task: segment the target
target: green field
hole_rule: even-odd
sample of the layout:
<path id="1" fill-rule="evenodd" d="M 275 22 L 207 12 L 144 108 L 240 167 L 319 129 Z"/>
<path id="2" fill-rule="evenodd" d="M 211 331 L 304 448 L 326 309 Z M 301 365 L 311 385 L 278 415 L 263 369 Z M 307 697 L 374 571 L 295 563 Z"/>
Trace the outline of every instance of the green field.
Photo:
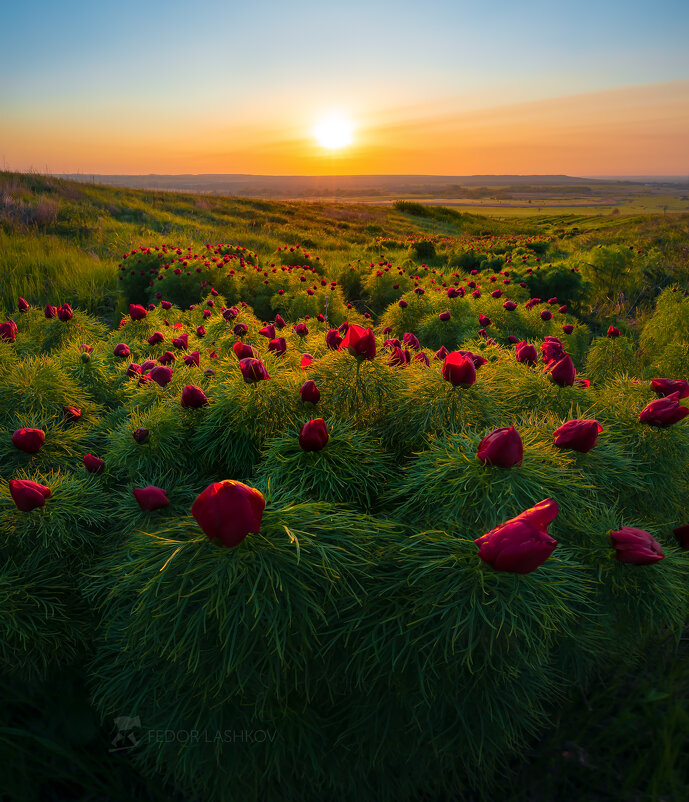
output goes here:
<path id="1" fill-rule="evenodd" d="M 686 647 L 689 600 L 689 553 L 674 530 L 689 525 L 689 421 L 686 396 L 675 400 L 675 422 L 643 419 L 642 411 L 659 401 L 651 379 L 689 380 L 689 213 L 676 196 L 621 197 L 617 209 L 505 201 L 510 207 L 439 205 L 414 198 L 388 203 L 266 200 L 113 188 L 36 175 L 0 173 L 0 443 L 0 678 L 0 798 L 20 802 L 64 800 L 423 802 L 550 802 L 680 802 L 689 786 L 689 655 Z M 548 498 L 556 500 L 548 556 L 523 574 L 481 555 L 475 541 Z M 264 516 L 234 544 L 220 545 L 191 507 L 210 485 L 226 479 L 256 489 L 266 498 Z M 511 426 L 518 432 L 524 455 L 506 467 L 478 457 L 484 437 Z M 625 563 L 609 532 L 641 529 L 661 551 Z M 601 430 L 587 451 L 557 444 L 557 432 L 569 421 L 598 421 Z M 18 479 L 51 489 L 31 510 L 22 510 L 11 489 Z M 146 508 L 132 490 L 152 486 L 170 497 L 157 509 Z M 23 450 L 13 440 L 22 427 L 45 433 L 39 450 Z M 269 743 L 208 737 L 228 729 L 268 733 Z M 245 520 L 246 508 L 229 506 L 217 521 Z M 303 426 L 315 419 L 316 447 L 306 447 Z M 101 472 L 90 472 L 83 455 L 102 458 Z M 533 358 L 519 357 L 522 345 L 534 345 Z M 320 397 L 303 395 L 310 380 Z"/>

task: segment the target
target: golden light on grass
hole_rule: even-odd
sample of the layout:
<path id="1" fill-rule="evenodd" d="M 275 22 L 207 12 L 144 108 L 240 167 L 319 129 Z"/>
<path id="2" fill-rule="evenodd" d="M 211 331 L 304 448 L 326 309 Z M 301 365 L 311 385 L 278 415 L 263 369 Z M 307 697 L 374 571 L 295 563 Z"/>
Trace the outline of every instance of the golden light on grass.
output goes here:
<path id="1" fill-rule="evenodd" d="M 321 118 L 313 129 L 313 135 L 318 144 L 322 147 L 328 150 L 337 150 L 345 147 L 351 144 L 353 139 L 353 123 L 341 114 L 331 114 Z"/>

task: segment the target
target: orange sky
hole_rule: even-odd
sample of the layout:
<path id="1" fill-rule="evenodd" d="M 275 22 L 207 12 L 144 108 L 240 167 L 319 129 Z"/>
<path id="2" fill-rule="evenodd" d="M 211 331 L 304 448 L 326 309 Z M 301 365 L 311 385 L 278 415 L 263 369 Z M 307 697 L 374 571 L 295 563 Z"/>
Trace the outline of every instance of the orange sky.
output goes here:
<path id="1" fill-rule="evenodd" d="M 566 173 L 572 175 L 689 174 L 689 81 L 684 80 L 496 106 L 492 97 L 469 96 L 429 102 L 427 106 L 379 108 L 373 96 L 339 107 L 354 121 L 354 144 L 334 155 L 315 144 L 311 132 L 321 110 L 316 106 L 303 106 L 296 121 L 292 104 L 274 105 L 269 112 L 250 108 L 240 117 L 223 115 L 219 110 L 202 115 L 140 110 L 132 115 L 123 108 L 109 108 L 106 115 L 97 109 L 76 127 L 68 110 L 51 112 L 49 126 L 29 110 L 17 118 L 0 120 L 0 153 L 9 169 L 46 169 L 51 172 L 144 173 L 239 173 L 297 175 L 338 174 L 387 174 Z"/>

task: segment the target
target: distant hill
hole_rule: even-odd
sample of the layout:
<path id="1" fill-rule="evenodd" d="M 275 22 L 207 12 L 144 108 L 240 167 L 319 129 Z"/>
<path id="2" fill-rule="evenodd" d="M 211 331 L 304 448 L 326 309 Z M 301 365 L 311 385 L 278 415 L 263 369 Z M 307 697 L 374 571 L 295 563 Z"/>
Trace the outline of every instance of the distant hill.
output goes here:
<path id="1" fill-rule="evenodd" d="M 64 174 L 63 178 L 131 188 L 202 192 L 227 195 L 246 195 L 272 197 L 305 197 L 337 194 L 352 197 L 397 194 L 456 194 L 462 188 L 548 186 L 569 187 L 590 185 L 594 183 L 610 183 L 603 180 L 588 179 L 559 175 L 482 175 L 460 176 L 410 175 L 281 176 L 271 176 L 240 174 L 114 175 Z"/>

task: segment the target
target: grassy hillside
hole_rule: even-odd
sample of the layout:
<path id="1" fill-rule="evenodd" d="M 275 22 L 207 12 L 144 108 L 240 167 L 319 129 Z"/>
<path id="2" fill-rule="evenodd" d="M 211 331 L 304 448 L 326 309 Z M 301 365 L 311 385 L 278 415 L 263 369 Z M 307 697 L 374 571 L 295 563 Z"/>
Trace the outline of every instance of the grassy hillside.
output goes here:
<path id="1" fill-rule="evenodd" d="M 677 275 L 689 276 L 688 215 L 592 216 L 560 213 L 543 215 L 536 212 L 519 219 L 480 216 L 442 207 L 431 207 L 409 202 L 389 207 L 354 204 L 283 202 L 113 188 L 27 174 L 0 172 L 0 308 L 11 311 L 20 295 L 39 305 L 69 297 L 72 304 L 113 320 L 118 304 L 116 268 L 123 254 L 143 244 L 152 246 L 172 243 L 199 252 L 207 242 L 230 242 L 240 244 L 268 259 L 279 246 L 300 244 L 319 253 L 332 274 L 344 266 L 386 253 L 389 258 L 402 261 L 406 258 L 405 247 L 396 247 L 408 237 L 436 235 L 459 237 L 491 234 L 507 236 L 546 235 L 559 237 L 561 257 L 601 244 L 630 243 L 644 251 L 655 249 L 662 261 L 661 270 L 672 267 Z"/>
<path id="2" fill-rule="evenodd" d="M 486 802 L 500 797 L 513 802 L 675 802 L 689 785 L 689 673 L 685 629 L 689 607 L 687 508 L 689 483 L 689 303 L 689 216 L 532 216 L 519 220 L 482 217 L 402 200 L 391 207 L 260 201 L 106 188 L 29 175 L 0 175 L 0 501 L 0 793 L 17 802 L 121 800 L 203 802 Z M 514 567 L 478 550 L 483 533 L 523 536 L 542 549 L 538 563 Z M 180 734 L 225 732 L 228 727 L 276 733 L 275 743 L 181 742 Z M 216 513 L 206 491 L 226 480 L 250 507 L 229 502 Z M 638 550 L 625 561 L 610 534 L 631 530 Z M 244 529 L 218 544 L 214 527 L 241 519 Z M 586 429 L 586 444 L 558 440 L 571 424 Z M 503 462 L 478 456 L 483 447 L 499 440 Z"/>

